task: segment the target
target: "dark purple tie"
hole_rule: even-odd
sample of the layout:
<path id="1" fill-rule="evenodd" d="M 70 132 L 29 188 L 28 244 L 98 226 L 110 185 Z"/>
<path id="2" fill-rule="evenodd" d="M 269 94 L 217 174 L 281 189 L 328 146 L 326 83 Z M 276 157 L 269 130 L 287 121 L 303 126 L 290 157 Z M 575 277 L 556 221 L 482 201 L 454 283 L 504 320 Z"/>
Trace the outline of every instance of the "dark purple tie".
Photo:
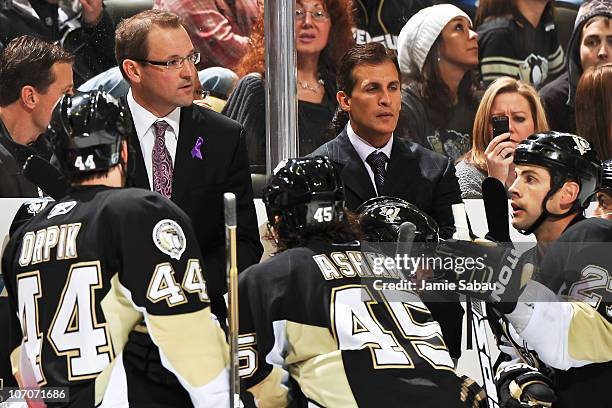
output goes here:
<path id="1" fill-rule="evenodd" d="M 172 186 L 173 166 L 172 159 L 166 147 L 165 140 L 165 132 L 169 125 L 164 121 L 157 121 L 154 123 L 155 133 L 155 139 L 152 153 L 153 175 L 153 191 L 158 192 L 167 198 L 170 198 L 172 193 Z"/>
<path id="2" fill-rule="evenodd" d="M 366 159 L 366 161 L 373 171 L 374 179 L 376 185 L 377 195 L 380 196 L 382 195 L 382 189 L 385 181 L 385 177 L 386 173 L 385 165 L 387 161 L 387 156 L 382 152 L 372 152 Z"/>

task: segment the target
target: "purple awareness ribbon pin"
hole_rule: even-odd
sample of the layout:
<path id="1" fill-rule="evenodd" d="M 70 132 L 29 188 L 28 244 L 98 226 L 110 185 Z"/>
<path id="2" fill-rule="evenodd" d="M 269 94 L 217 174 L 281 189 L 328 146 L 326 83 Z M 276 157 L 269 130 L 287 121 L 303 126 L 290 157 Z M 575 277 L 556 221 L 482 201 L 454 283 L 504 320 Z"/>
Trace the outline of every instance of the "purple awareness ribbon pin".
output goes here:
<path id="1" fill-rule="evenodd" d="M 195 145 L 191 151 L 191 154 L 193 158 L 197 158 L 196 157 L 201 160 L 203 159 L 202 157 L 201 150 L 201 146 L 203 142 L 203 138 L 202 137 L 198 137 L 198 138 L 196 141 Z"/>

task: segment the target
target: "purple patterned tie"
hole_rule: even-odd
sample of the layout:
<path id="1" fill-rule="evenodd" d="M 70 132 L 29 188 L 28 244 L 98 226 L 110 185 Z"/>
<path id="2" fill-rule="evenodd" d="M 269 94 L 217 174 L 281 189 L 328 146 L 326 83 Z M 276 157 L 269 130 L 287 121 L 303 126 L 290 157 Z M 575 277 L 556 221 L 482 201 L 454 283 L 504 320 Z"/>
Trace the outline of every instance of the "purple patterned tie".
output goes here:
<path id="1" fill-rule="evenodd" d="M 155 139 L 152 153 L 153 175 L 153 191 L 158 192 L 167 198 L 171 198 L 172 188 L 173 164 L 172 159 L 165 145 L 165 132 L 169 125 L 164 121 L 157 121 L 154 123 L 155 131 Z"/>

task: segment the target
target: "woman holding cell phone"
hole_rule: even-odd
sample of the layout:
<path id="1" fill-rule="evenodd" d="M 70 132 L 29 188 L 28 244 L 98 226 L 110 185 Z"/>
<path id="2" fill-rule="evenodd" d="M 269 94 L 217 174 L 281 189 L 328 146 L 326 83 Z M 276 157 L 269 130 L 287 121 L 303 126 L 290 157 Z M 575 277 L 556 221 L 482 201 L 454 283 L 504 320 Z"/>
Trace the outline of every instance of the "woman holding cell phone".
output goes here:
<path id="1" fill-rule="evenodd" d="M 514 150 L 517 144 L 535 132 L 548 131 L 548 126 L 543 108 L 536 90 L 530 85 L 522 81 L 507 77 L 497 78 L 487 89 L 479 105 L 474 122 L 472 134 L 472 148 L 456 163 L 456 172 L 459 182 L 463 198 L 482 198 L 482 181 L 488 176 L 497 178 L 508 187 L 512 184 L 515 176 L 513 162 Z"/>

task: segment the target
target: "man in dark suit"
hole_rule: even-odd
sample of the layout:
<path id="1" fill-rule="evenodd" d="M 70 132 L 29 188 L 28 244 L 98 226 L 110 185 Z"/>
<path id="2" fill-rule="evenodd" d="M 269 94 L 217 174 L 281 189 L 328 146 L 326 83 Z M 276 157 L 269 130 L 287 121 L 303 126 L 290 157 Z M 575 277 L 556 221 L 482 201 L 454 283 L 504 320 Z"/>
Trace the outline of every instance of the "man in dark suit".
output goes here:
<path id="1" fill-rule="evenodd" d="M 51 118 L 53 109 L 59 99 L 73 88 L 72 55 L 59 46 L 34 37 L 22 36 L 11 41 L 0 57 L 0 197 L 39 197 L 39 189 L 23 175 L 22 167 L 26 159 L 34 153 L 49 159 L 52 153 L 45 138 L 39 136 L 46 131 Z"/>
<path id="2" fill-rule="evenodd" d="M 347 208 L 354 210 L 368 199 L 378 196 L 391 196 L 403 199 L 413 204 L 434 218 L 440 227 L 441 237 L 450 238 L 454 230 L 454 221 L 451 208 L 452 204 L 461 202 L 460 191 L 453 164 L 448 158 L 394 135 L 401 106 L 400 76 L 395 57 L 381 47 L 371 43 L 354 47 L 344 57 L 337 76 L 339 89 L 337 97 L 341 111 L 336 115 L 347 119 L 341 123 L 343 128 L 336 138 L 319 147 L 312 155 L 326 155 L 339 167 L 345 188 Z"/>
<path id="3" fill-rule="evenodd" d="M 393 133 L 396 127 L 401 106 L 401 87 L 400 72 L 395 55 L 378 42 L 363 45 L 357 45 L 347 52 L 343 58 L 337 76 L 338 87 L 339 117 L 348 116 L 348 121 L 338 136 L 317 149 L 312 155 L 327 155 L 339 169 L 345 188 L 346 206 L 353 210 L 370 198 L 378 196 L 391 196 L 403 199 L 415 205 L 435 219 L 440 226 L 440 236 L 449 239 L 455 229 L 451 205 L 461 202 L 460 191 L 453 165 L 448 158 L 401 138 L 394 138 Z M 451 298 L 434 296 L 435 302 L 426 302 L 434 318 L 440 323 L 451 357 L 458 358 L 461 352 L 462 310 L 455 295 Z"/>
<path id="4" fill-rule="evenodd" d="M 116 31 L 116 57 L 121 71 L 131 87 L 126 99 L 133 117 L 135 129 L 133 144 L 136 156 L 134 186 L 151 189 L 169 198 L 185 211 L 191 219 L 204 259 L 204 270 L 214 312 L 222 317 L 226 314 L 221 295 L 226 292 L 223 193 L 232 191 L 237 197 L 239 271 L 259 261 L 263 250 L 259 238 L 247 157 L 242 128 L 239 124 L 210 110 L 193 105 L 195 67 L 200 57 L 177 15 L 157 10 L 147 10 L 121 22 Z"/>

